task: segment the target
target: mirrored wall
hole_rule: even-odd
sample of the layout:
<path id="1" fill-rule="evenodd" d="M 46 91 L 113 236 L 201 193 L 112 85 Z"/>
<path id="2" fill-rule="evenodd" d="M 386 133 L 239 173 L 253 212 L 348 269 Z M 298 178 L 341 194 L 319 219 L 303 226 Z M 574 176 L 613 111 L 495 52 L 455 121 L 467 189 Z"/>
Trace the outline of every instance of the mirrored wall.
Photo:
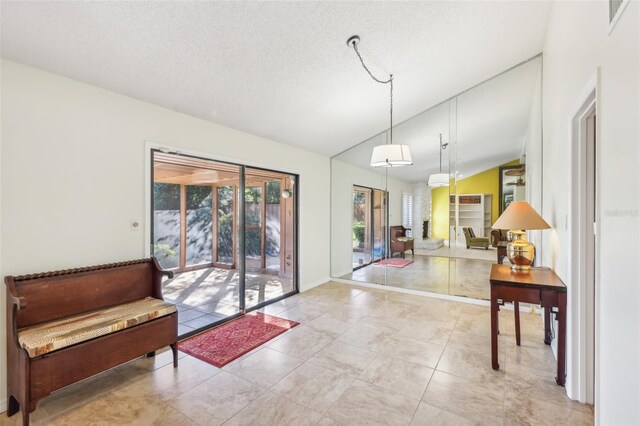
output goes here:
<path id="1" fill-rule="evenodd" d="M 541 161 L 542 156 L 541 89 L 542 57 L 537 56 L 395 126 L 393 143 L 409 145 L 415 165 L 390 168 L 372 168 L 369 164 L 373 147 L 387 142 L 387 132 L 377 135 L 332 158 L 331 229 L 331 270 L 333 278 L 481 299 L 489 299 L 489 274 L 491 265 L 497 262 L 509 263 L 502 255 L 506 245 L 506 230 L 493 230 L 492 225 L 510 202 L 525 200 L 540 212 L 542 196 Z M 538 246 L 541 231 L 528 232 L 528 239 Z M 436 185 L 436 175 L 441 175 L 442 184 Z"/>

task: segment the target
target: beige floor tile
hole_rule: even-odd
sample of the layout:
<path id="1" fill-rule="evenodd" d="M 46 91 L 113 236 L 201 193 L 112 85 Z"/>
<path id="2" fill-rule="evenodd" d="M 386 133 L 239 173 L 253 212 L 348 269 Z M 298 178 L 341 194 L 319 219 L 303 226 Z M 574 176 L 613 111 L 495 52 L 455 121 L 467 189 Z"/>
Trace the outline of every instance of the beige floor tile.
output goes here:
<path id="1" fill-rule="evenodd" d="M 456 330 L 470 334 L 489 336 L 491 332 L 490 321 L 490 311 L 487 309 L 483 309 L 482 311 L 478 310 L 477 312 L 462 312 L 455 327 Z M 503 324 L 500 324 L 500 328 L 502 329 Z"/>
<path id="2" fill-rule="evenodd" d="M 224 422 L 264 393 L 265 389 L 226 372 L 222 371 L 217 375 L 175 398 L 168 401 L 169 405 L 198 423 L 202 425 L 218 425 Z"/>
<path id="3" fill-rule="evenodd" d="M 354 377 L 358 377 L 373 360 L 377 353 L 356 346 L 350 345 L 341 341 L 334 341 L 328 345 L 310 359 L 309 362 L 313 363 L 322 367 L 327 368 L 342 374 L 348 374 Z"/>
<path id="4" fill-rule="evenodd" d="M 422 402 L 421 402 L 411 422 L 411 426 L 471 426 L 475 424 L 474 422 L 461 416 L 449 412 Z"/>
<path id="5" fill-rule="evenodd" d="M 548 372 L 556 371 L 557 364 L 552 351 L 549 346 L 542 346 L 538 344 L 530 345 L 525 342 L 521 342 L 521 346 L 517 346 L 515 342 L 507 340 L 506 347 L 506 365 L 516 365 Z"/>
<path id="6" fill-rule="evenodd" d="M 429 404 L 466 418 L 470 418 L 489 425 L 501 424 L 503 419 L 504 399 L 504 378 L 488 377 L 464 378 L 435 370 L 423 397 L 423 401 Z"/>
<path id="7" fill-rule="evenodd" d="M 115 395 L 121 397 L 136 397 L 140 396 L 151 397 L 166 401 L 175 397 L 193 388 L 208 379 L 218 374 L 221 370 L 216 367 L 205 362 L 192 357 L 186 357 L 181 360 L 178 368 L 174 368 L 173 365 L 168 365 L 157 370 L 152 374 L 148 374 L 140 377 L 121 387 L 114 391 Z"/>
<path id="8" fill-rule="evenodd" d="M 259 425 L 270 426 L 275 425 L 284 426 L 288 425 L 295 426 L 299 426 L 314 425 L 320 418 L 320 414 L 297 404 L 272 392 L 268 391 L 238 413 L 225 423 L 225 426 L 243 425 L 250 426 Z"/>
<path id="9" fill-rule="evenodd" d="M 324 416 L 322 416 L 320 420 L 316 423 L 316 426 L 337 426 L 338 424 L 336 421 L 328 417 Z"/>
<path id="10" fill-rule="evenodd" d="M 257 311 L 270 315 L 278 316 L 278 312 L 279 313 L 292 308 L 300 304 L 301 302 L 300 300 L 293 297 L 291 297 L 275 302 L 264 307 Z"/>
<path id="11" fill-rule="evenodd" d="M 307 325 L 311 327 L 322 331 L 326 331 L 330 333 L 338 335 L 343 333 L 353 326 L 354 324 L 340 319 L 335 317 L 331 311 L 307 323 Z"/>
<path id="12" fill-rule="evenodd" d="M 340 424 L 349 425 L 405 425 L 409 424 L 419 402 L 396 392 L 390 391 L 365 382 L 356 380 L 325 414 Z"/>
<path id="13" fill-rule="evenodd" d="M 283 379 L 271 389 L 273 391 L 297 403 L 321 413 L 331 406 L 353 382 L 353 377 L 343 374 L 306 362 Z"/>
<path id="14" fill-rule="evenodd" d="M 417 319 L 409 318 L 405 322 L 403 327 L 398 331 L 398 335 L 441 345 L 446 345 L 453 329 L 452 323 L 438 322 L 429 322 Z"/>
<path id="15" fill-rule="evenodd" d="M 484 376 L 494 376 L 504 378 L 504 369 L 498 370 L 493 370 L 490 350 L 485 352 L 447 345 L 437 365 L 437 370 L 463 377 L 470 378 Z M 498 358 L 501 365 L 504 365 L 504 355 Z"/>
<path id="16" fill-rule="evenodd" d="M 300 365 L 303 361 L 267 347 L 264 347 L 256 352 L 225 370 L 246 380 L 266 388 L 270 387 L 274 385 Z"/>
<path id="17" fill-rule="evenodd" d="M 312 328 L 307 326 L 302 325 L 297 327 L 280 338 L 268 344 L 270 348 L 286 353 L 295 358 L 305 360 L 313 356 L 328 344 L 335 339 L 335 335 L 330 333 Z"/>
<path id="18" fill-rule="evenodd" d="M 30 425 L 35 426 L 45 426 L 50 424 L 52 418 L 46 414 L 44 410 L 37 408 L 34 412 L 30 413 Z M 22 418 L 22 414 L 19 410 L 19 412 L 10 417 L 7 417 L 7 413 L 5 412 L 0 413 L 0 426 L 23 426 Z M 79 405 L 75 407 L 68 411 L 70 411 L 79 409 Z"/>
<path id="19" fill-rule="evenodd" d="M 359 377 L 359 380 L 381 387 L 388 390 L 397 392 L 414 399 L 421 399 L 433 372 L 433 369 L 417 364 L 399 359 L 383 355 L 377 355 L 375 359 L 371 362 Z"/>
<path id="20" fill-rule="evenodd" d="M 171 349 L 164 349 L 160 351 L 156 351 L 156 357 L 149 357 L 143 356 L 121 365 L 115 368 L 114 370 L 118 371 L 128 379 L 135 379 L 140 376 L 145 375 L 158 369 L 173 363 L 173 355 Z M 180 365 L 180 359 L 185 357 L 186 353 L 179 351 L 177 352 Z"/>
<path id="21" fill-rule="evenodd" d="M 323 315 L 332 309 L 331 307 L 319 305 L 313 302 L 305 302 L 281 312 L 276 316 L 283 318 L 302 323 L 307 323 Z"/>
<path id="22" fill-rule="evenodd" d="M 463 348 L 461 349 L 472 350 L 487 354 L 491 354 L 491 336 L 482 334 L 473 334 L 454 329 L 449 338 L 447 345 L 448 347 Z M 499 351 L 502 355 L 506 354 L 506 343 L 507 337 L 502 334 L 498 336 L 498 341 Z"/>
<path id="23" fill-rule="evenodd" d="M 505 425 L 545 425 L 554 426 L 558 425 L 577 426 L 590 426 L 594 424 L 594 420 L 592 415 L 548 402 L 532 398 L 528 398 L 518 395 L 507 395 L 505 403 Z"/>
<path id="24" fill-rule="evenodd" d="M 392 340 L 397 333 L 394 329 L 382 326 L 370 325 L 366 319 L 357 325 L 351 328 L 341 335 L 338 339 L 339 340 L 354 346 L 365 348 L 370 351 L 378 352 L 384 349 Z"/>
<path id="25" fill-rule="evenodd" d="M 99 396 L 110 392 L 127 382 L 127 378 L 122 373 L 116 369 L 112 369 L 67 387 L 54 392 L 48 397 L 38 404 L 38 410 L 40 410 L 48 416 L 55 416 L 69 409 L 89 401 Z"/>
<path id="26" fill-rule="evenodd" d="M 531 399 L 549 402 L 570 409 L 593 415 L 593 411 L 591 406 L 571 400 L 567 395 L 565 387 L 557 385 L 555 380 L 556 370 L 554 369 L 547 371 L 528 368 L 516 365 L 508 365 L 505 369 L 505 386 L 507 395 L 517 395 L 517 399 Z"/>
<path id="27" fill-rule="evenodd" d="M 156 398 L 150 397 L 143 397 L 117 396 L 112 393 L 91 402 L 78 409 L 66 412 L 52 419 L 49 425 L 165 425 L 169 426 L 178 425 L 189 425 L 196 424 L 190 419 Z"/>
<path id="28" fill-rule="evenodd" d="M 354 324 L 359 322 L 373 312 L 374 308 L 367 306 L 363 306 L 351 304 L 343 304 L 336 307 L 325 315 L 329 315 L 336 319 L 352 324 Z"/>
<path id="29" fill-rule="evenodd" d="M 395 336 L 390 339 L 389 344 L 380 353 L 386 355 L 435 369 L 445 347 L 445 346 L 401 336 Z"/>

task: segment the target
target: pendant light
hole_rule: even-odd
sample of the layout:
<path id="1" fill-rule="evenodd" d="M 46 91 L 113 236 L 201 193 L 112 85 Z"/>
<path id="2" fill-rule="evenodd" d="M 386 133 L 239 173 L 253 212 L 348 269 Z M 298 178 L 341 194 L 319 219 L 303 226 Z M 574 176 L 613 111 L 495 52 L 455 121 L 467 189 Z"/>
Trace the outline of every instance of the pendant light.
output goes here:
<path id="1" fill-rule="evenodd" d="M 439 138 L 439 154 L 440 160 L 439 173 L 430 175 L 428 181 L 428 186 L 433 187 L 438 187 L 449 186 L 450 182 L 450 178 L 448 173 L 442 173 L 442 155 L 443 151 L 448 147 L 448 143 L 443 144 L 442 140 L 442 136 L 440 133 Z"/>
<path id="2" fill-rule="evenodd" d="M 383 80 L 376 78 L 366 66 L 358 50 L 358 44 L 360 40 L 359 36 L 355 35 L 347 39 L 347 45 L 353 48 L 359 59 L 363 67 L 372 79 L 378 83 L 390 85 L 390 123 L 388 143 L 374 147 L 370 163 L 371 167 L 393 167 L 413 165 L 411 154 L 408 145 L 393 144 L 393 74 L 390 74 L 388 80 Z"/>

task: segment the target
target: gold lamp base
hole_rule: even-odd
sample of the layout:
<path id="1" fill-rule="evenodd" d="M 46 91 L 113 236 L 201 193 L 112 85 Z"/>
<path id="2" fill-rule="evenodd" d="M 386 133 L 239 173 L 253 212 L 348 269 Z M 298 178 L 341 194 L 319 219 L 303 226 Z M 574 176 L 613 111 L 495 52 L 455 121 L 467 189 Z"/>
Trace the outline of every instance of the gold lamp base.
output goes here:
<path id="1" fill-rule="evenodd" d="M 526 233 L 523 231 L 509 231 L 509 242 L 507 245 L 507 257 L 511 264 L 512 271 L 517 272 L 529 272 L 533 263 L 535 252 L 534 245 L 526 240 Z"/>

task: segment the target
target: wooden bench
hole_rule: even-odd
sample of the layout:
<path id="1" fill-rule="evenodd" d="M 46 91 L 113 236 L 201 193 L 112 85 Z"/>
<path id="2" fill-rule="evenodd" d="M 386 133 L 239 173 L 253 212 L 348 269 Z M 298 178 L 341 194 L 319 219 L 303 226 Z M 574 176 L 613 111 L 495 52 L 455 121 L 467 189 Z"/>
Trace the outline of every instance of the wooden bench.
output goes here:
<path id="1" fill-rule="evenodd" d="M 8 417 L 22 410 L 23 425 L 29 425 L 29 414 L 35 410 L 38 401 L 58 389 L 144 355 L 153 356 L 158 348 L 170 346 L 173 352 L 173 365 L 177 368 L 177 311 L 175 305 L 162 301 L 162 275 L 173 276 L 172 272 L 162 270 L 155 258 L 82 268 L 19 276 L 5 276 L 7 288 L 7 325 Z"/>

